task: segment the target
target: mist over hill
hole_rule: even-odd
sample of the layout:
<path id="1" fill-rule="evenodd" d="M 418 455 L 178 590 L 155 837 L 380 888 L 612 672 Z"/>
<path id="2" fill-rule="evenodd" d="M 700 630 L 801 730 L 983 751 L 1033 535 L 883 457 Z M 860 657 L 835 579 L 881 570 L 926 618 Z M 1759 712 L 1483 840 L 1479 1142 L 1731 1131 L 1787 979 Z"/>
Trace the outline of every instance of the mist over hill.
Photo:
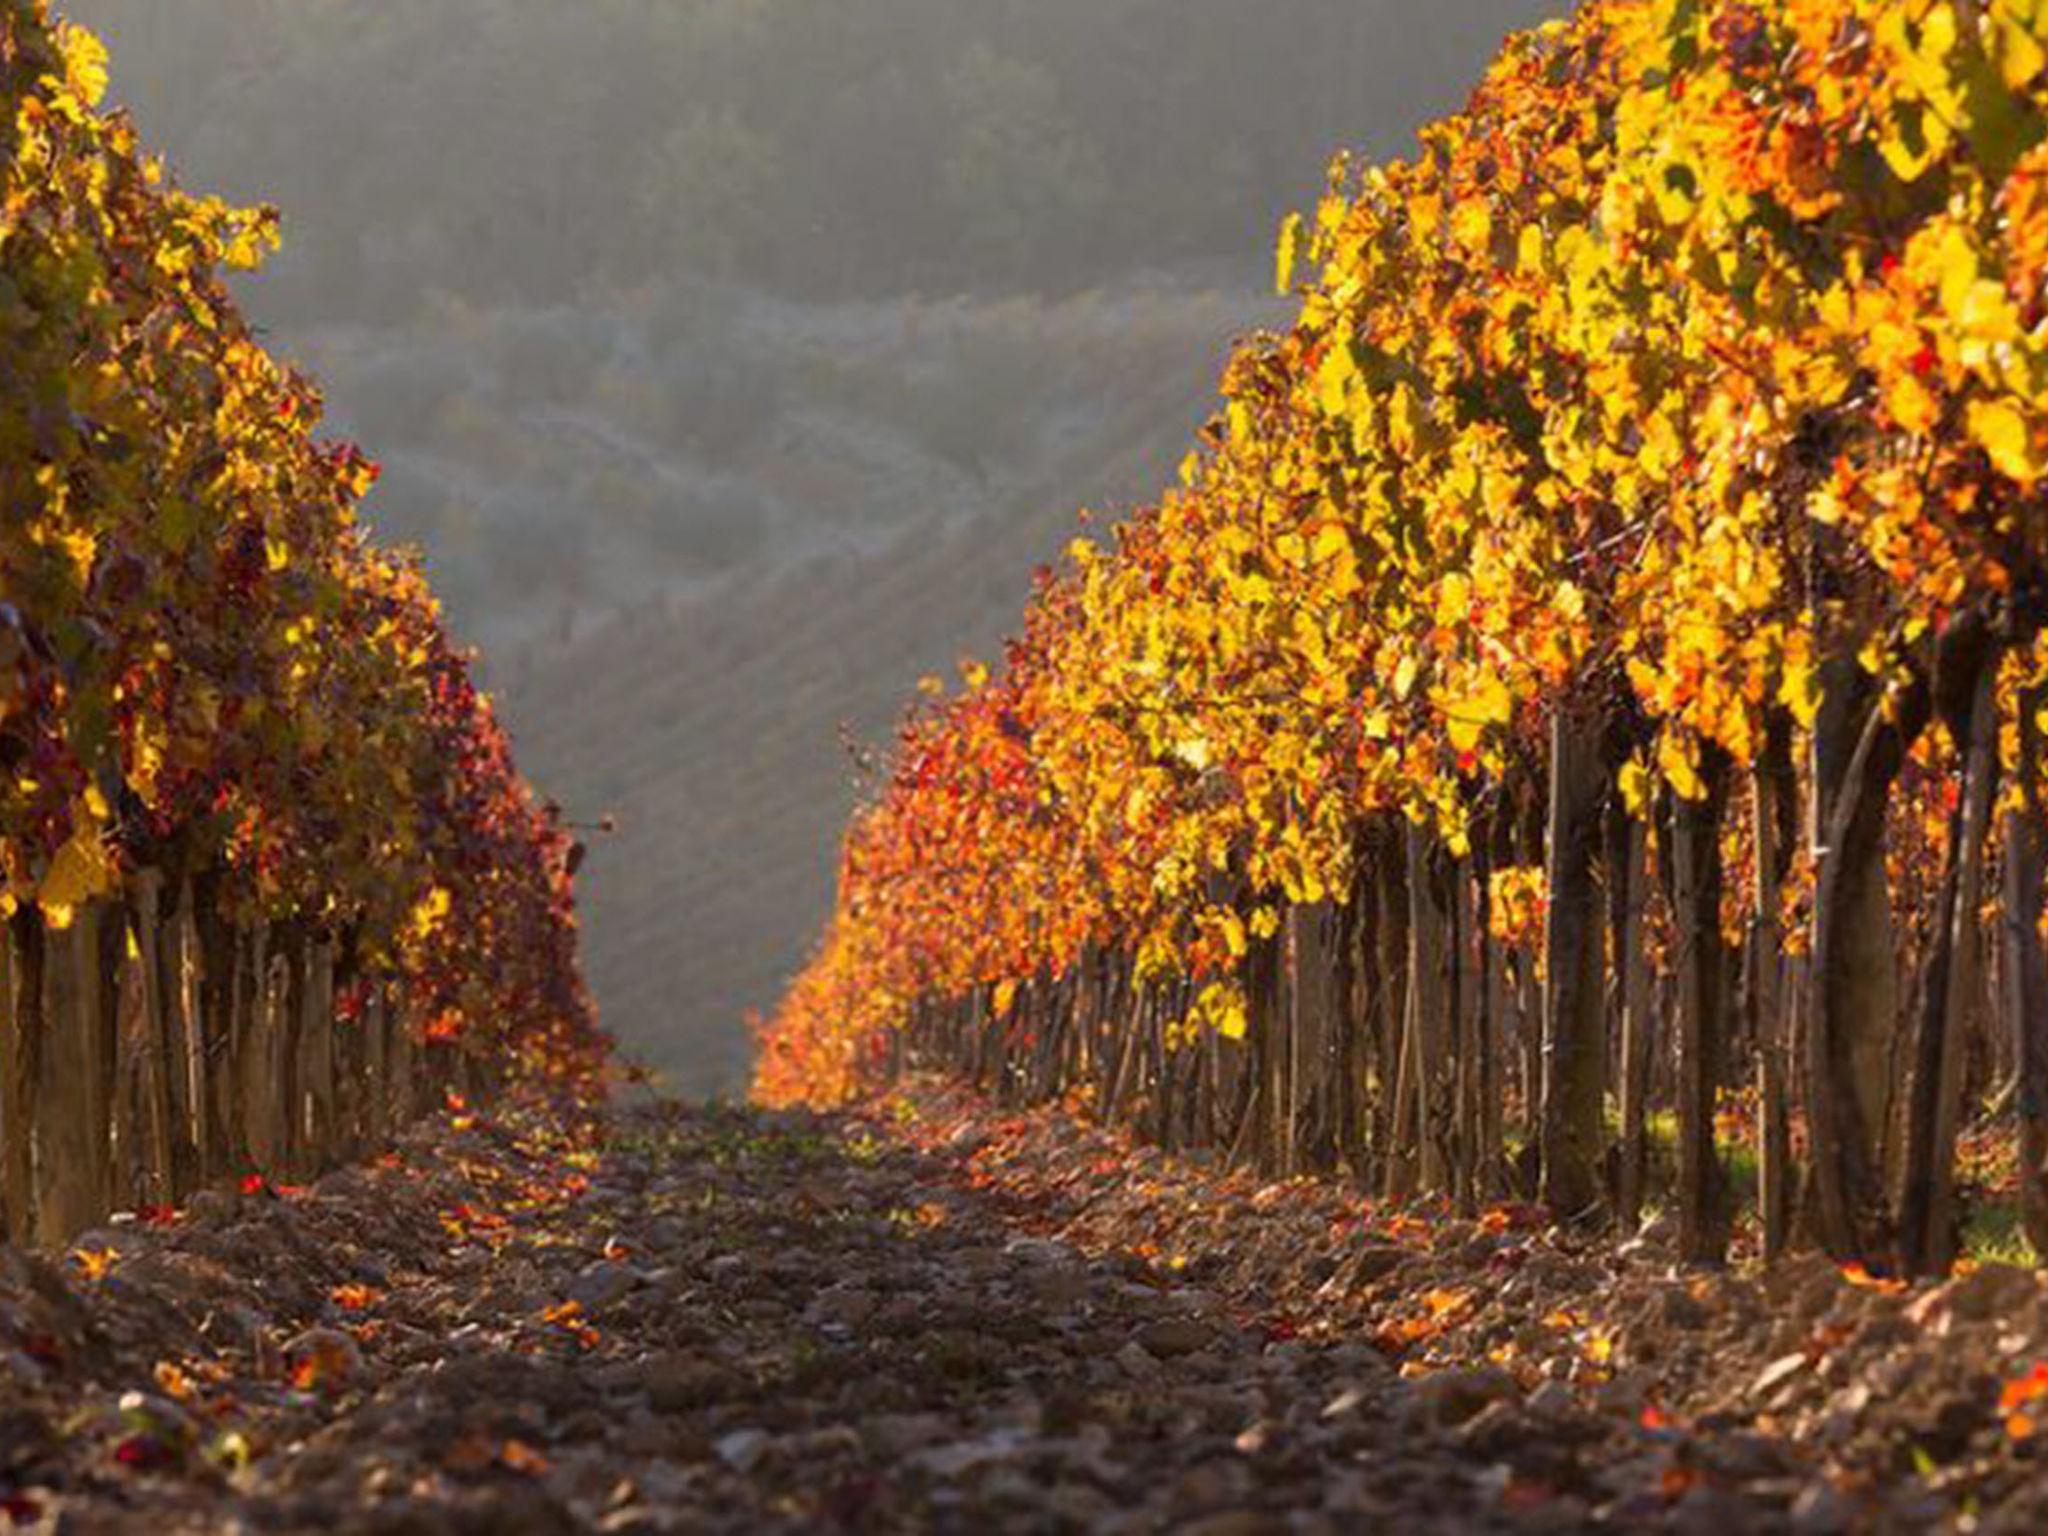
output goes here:
<path id="1" fill-rule="evenodd" d="M 586 926 L 592 977 L 609 1024 L 689 1087 L 736 1083 L 744 1069 L 743 1009 L 769 1004 L 829 898 L 834 835 L 853 793 L 839 728 L 880 736 L 916 676 L 993 649 L 1022 606 L 1032 563 L 1057 556 L 1079 506 L 1111 507 L 1154 491 L 1185 451 L 1231 339 L 1286 313 L 1266 292 L 1276 220 L 1316 196 L 1332 152 L 1402 153 L 1418 123 L 1455 105 L 1508 29 L 1564 12 L 1555 0 L 704 0 L 72 0 L 64 8 L 111 44 L 115 94 L 192 187 L 282 206 L 287 248 L 240 293 L 272 345 L 322 379 L 336 430 L 361 438 L 386 469 L 369 509 L 384 536 L 420 543 L 458 631 L 485 646 L 529 771 L 578 816 L 620 810 L 625 830 L 589 862 Z"/>
<path id="2" fill-rule="evenodd" d="M 1086 287 L 1135 269 L 1209 259 L 1262 263 L 1274 219 L 1318 190 L 1331 151 L 1398 152 L 1422 117 L 1456 103 L 1508 27 L 1563 9 L 1524 0 L 870 0 L 385 0 L 78 0 L 68 8 L 114 44 L 120 92 L 187 176 L 235 197 L 275 200 L 289 210 L 295 238 L 254 307 L 279 320 L 409 316 L 423 291 L 443 286 L 477 299 L 543 304 L 689 271 L 809 298 Z"/>

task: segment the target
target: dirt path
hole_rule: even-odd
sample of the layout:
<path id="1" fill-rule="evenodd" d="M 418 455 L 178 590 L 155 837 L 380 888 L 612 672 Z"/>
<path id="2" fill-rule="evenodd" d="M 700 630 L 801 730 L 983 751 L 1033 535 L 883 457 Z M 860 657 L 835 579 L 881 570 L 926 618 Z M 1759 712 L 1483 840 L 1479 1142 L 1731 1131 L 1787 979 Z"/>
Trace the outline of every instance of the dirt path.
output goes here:
<path id="1" fill-rule="evenodd" d="M 1052 1116 L 1010 1121 L 928 1091 L 865 1120 L 662 1109 L 621 1119 L 601 1152 L 526 1128 L 437 1123 L 381 1166 L 331 1177 L 312 1190 L 206 1196 L 174 1224 L 93 1233 L 59 1265 L 0 1255 L 0 1516 L 24 1530 L 475 1531 L 1184 1530 L 1222 1536 L 1270 1531 L 1667 1529 L 1710 1532 L 1918 1528 L 1961 1505 L 1917 1473 L 1858 1478 L 1853 1433 L 1836 1451 L 1799 1444 L 1791 1405 L 1771 1424 L 1678 1416 L 1704 1403 L 1715 1373 L 1683 1366 L 1685 1344 L 1715 1337 L 1699 1318 L 1667 1319 L 1664 1373 L 1619 1359 L 1648 1338 L 1606 1340 L 1591 1262 L 1499 1221 L 1379 1237 L 1324 1220 L 1345 1207 L 1332 1192 L 1262 1191 L 1162 1164 Z M 1484 1344 L 1489 1307 L 1549 1329 L 1549 1353 Z M 2000 1448 L 2006 1527 L 2035 1530 L 2013 1488 L 2028 1485 L 2027 1446 Z M 1573 1317 L 1536 1275 L 1571 1264 L 1584 1304 Z M 1999 1440 L 1994 1378 L 1981 1418 L 1957 1429 Z M 1702 1292 L 1695 1309 L 1737 1317 L 1726 1297 Z M 1634 1286 L 1625 1257 L 1606 1288 Z"/>

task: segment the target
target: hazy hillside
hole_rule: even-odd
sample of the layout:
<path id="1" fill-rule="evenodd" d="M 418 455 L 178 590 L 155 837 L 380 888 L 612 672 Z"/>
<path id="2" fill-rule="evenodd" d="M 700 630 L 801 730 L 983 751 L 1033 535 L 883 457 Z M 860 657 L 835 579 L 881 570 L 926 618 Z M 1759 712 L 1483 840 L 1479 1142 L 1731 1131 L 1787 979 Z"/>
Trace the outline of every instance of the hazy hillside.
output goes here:
<path id="1" fill-rule="evenodd" d="M 921 0 L 404 0 L 68 0 L 65 9 L 110 35 L 120 91 L 185 176 L 238 197 L 280 202 L 295 235 L 258 313 L 278 320 L 411 314 L 421 293 L 436 286 L 484 300 L 544 304 L 690 271 L 806 298 L 1084 287 L 1138 268 L 1217 258 L 1259 262 L 1279 214 L 1317 191 L 1331 150 L 1398 151 L 1417 120 L 1462 98 L 1505 30 L 1565 9 L 1539 0 Z"/>
<path id="2" fill-rule="evenodd" d="M 1040 336 L 1032 298 L 955 334 L 948 296 L 1076 295 L 1157 280 L 1259 290 L 1279 214 L 1316 194 L 1333 149 L 1396 150 L 1422 117 L 1455 103 L 1506 28 L 1564 8 L 1557 0 L 1201 0 L 493 0 L 176 0 L 65 0 L 65 9 L 109 38 L 115 95 L 192 186 L 282 207 L 286 247 L 241 294 L 278 349 L 319 371 L 341 431 L 360 434 L 390 474 L 371 505 L 386 535 L 422 543 L 457 628 L 493 648 L 643 598 L 887 535 L 907 518 L 986 512 L 1029 477 L 1071 502 L 1092 488 L 1061 484 L 1063 413 L 1094 414 L 1096 397 L 1054 351 L 1090 329 L 1083 311 Z M 1102 304 L 1080 371 L 1112 345 L 1147 353 L 1146 315 Z M 1212 353 L 1228 330 L 1213 320 L 1199 340 Z"/>
<path id="3" fill-rule="evenodd" d="M 622 830 L 594 847 L 583 878 L 588 964 L 607 1024 L 688 1088 L 735 1086 L 743 1079 L 748 1049 L 741 1016 L 772 1001 L 829 904 L 837 832 L 855 796 L 855 768 L 842 743 L 842 724 L 860 741 L 884 739 L 918 676 L 994 650 L 1020 613 L 1032 565 L 1055 558 L 1076 533 L 1074 487 L 1086 485 L 1097 508 L 1153 490 L 1170 475 L 1208 403 L 1217 355 L 1166 371 L 1148 366 L 1135 347 L 1123 372 L 1099 378 L 1092 411 L 1074 413 L 1047 483 L 1017 486 L 998 506 L 968 520 L 931 517 L 870 551 L 849 550 L 696 597 L 649 602 L 566 644 L 549 639 L 504 655 L 495 670 L 528 769 L 581 815 L 616 810 Z M 1278 314 L 1276 303 L 1227 306 L 1211 297 L 1187 302 L 1211 324 L 1233 317 L 1239 331 Z M 1058 309 L 1042 317 L 1054 335 L 1075 316 Z M 1140 314 L 1160 299 L 1126 301 Z"/>
<path id="4" fill-rule="evenodd" d="M 823 555 L 876 549 L 906 528 L 1008 515 L 1033 495 L 1074 495 L 1063 476 L 1086 468 L 1108 422 L 1143 430 L 1130 409 L 1166 381 L 1190 399 L 1213 369 L 1221 341 L 1255 311 L 1244 299 L 1158 282 L 1047 302 L 1032 298 L 794 303 L 724 286 L 661 290 L 586 305 L 481 310 L 448 298 L 408 326 L 323 326 L 306 332 L 301 349 L 333 394 L 336 425 L 375 444 L 386 473 L 371 506 L 385 530 L 418 541 L 466 632 L 491 651 L 562 633 L 654 596 L 691 597 L 734 577 Z"/>

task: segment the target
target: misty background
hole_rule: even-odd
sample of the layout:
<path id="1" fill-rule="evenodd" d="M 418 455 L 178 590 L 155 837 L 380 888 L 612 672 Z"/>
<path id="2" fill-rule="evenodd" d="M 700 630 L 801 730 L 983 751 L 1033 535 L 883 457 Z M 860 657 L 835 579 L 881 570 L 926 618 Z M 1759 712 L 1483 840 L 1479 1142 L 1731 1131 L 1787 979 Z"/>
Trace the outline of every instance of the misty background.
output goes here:
<path id="1" fill-rule="evenodd" d="M 1033 564 L 1057 557 L 1083 505 L 1110 512 L 1166 484 L 1203 416 L 1231 339 L 1289 316 L 1269 290 L 1277 220 L 1317 197 L 1333 151 L 1406 154 L 1418 124 L 1460 103 L 1507 30 L 1567 11 L 1562 0 L 341 0 L 58 0 L 111 45 L 115 95 L 186 186 L 284 209 L 286 249 L 238 292 L 272 347 L 321 379 L 335 430 L 360 439 L 386 470 L 367 510 L 383 538 L 420 544 L 457 633 L 480 646 L 526 773 L 581 820 L 616 811 L 621 832 L 594 845 L 582 879 L 586 961 L 607 1027 L 682 1090 L 739 1089 L 748 1071 L 747 1008 L 770 1009 L 829 907 L 837 834 L 858 788 L 841 736 L 883 741 L 918 676 L 995 650 L 1022 608 Z"/>

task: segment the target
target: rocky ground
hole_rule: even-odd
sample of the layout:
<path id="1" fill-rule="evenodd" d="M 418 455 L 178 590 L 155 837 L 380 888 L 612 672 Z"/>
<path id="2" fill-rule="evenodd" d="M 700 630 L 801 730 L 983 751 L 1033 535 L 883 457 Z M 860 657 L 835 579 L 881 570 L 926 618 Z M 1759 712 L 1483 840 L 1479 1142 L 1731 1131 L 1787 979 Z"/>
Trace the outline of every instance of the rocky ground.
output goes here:
<path id="1" fill-rule="evenodd" d="M 1177 1530 L 1224 1536 L 1272 1531 L 1653 1529 L 1699 1531 L 2048 1530 L 2048 1481 L 2032 1416 L 2048 1402 L 2048 1293 L 2032 1274 L 1987 1266 L 1938 1288 L 1906 1293 L 1805 1260 L 1763 1277 L 1678 1270 L 1654 1231 L 1617 1246 L 1562 1238 L 1514 1208 L 1467 1220 L 1380 1208 L 1326 1185 L 1262 1186 L 1158 1157 L 1051 1111 L 1011 1117 L 927 1083 L 852 1115 L 826 1118 L 672 1106 L 620 1114 L 594 1138 L 523 1120 L 437 1119 L 384 1160 L 296 1191 L 260 1184 L 88 1235 L 62 1257 L 0 1251 L 0 1525 L 26 1531 L 342 1530 L 359 1532 Z"/>

